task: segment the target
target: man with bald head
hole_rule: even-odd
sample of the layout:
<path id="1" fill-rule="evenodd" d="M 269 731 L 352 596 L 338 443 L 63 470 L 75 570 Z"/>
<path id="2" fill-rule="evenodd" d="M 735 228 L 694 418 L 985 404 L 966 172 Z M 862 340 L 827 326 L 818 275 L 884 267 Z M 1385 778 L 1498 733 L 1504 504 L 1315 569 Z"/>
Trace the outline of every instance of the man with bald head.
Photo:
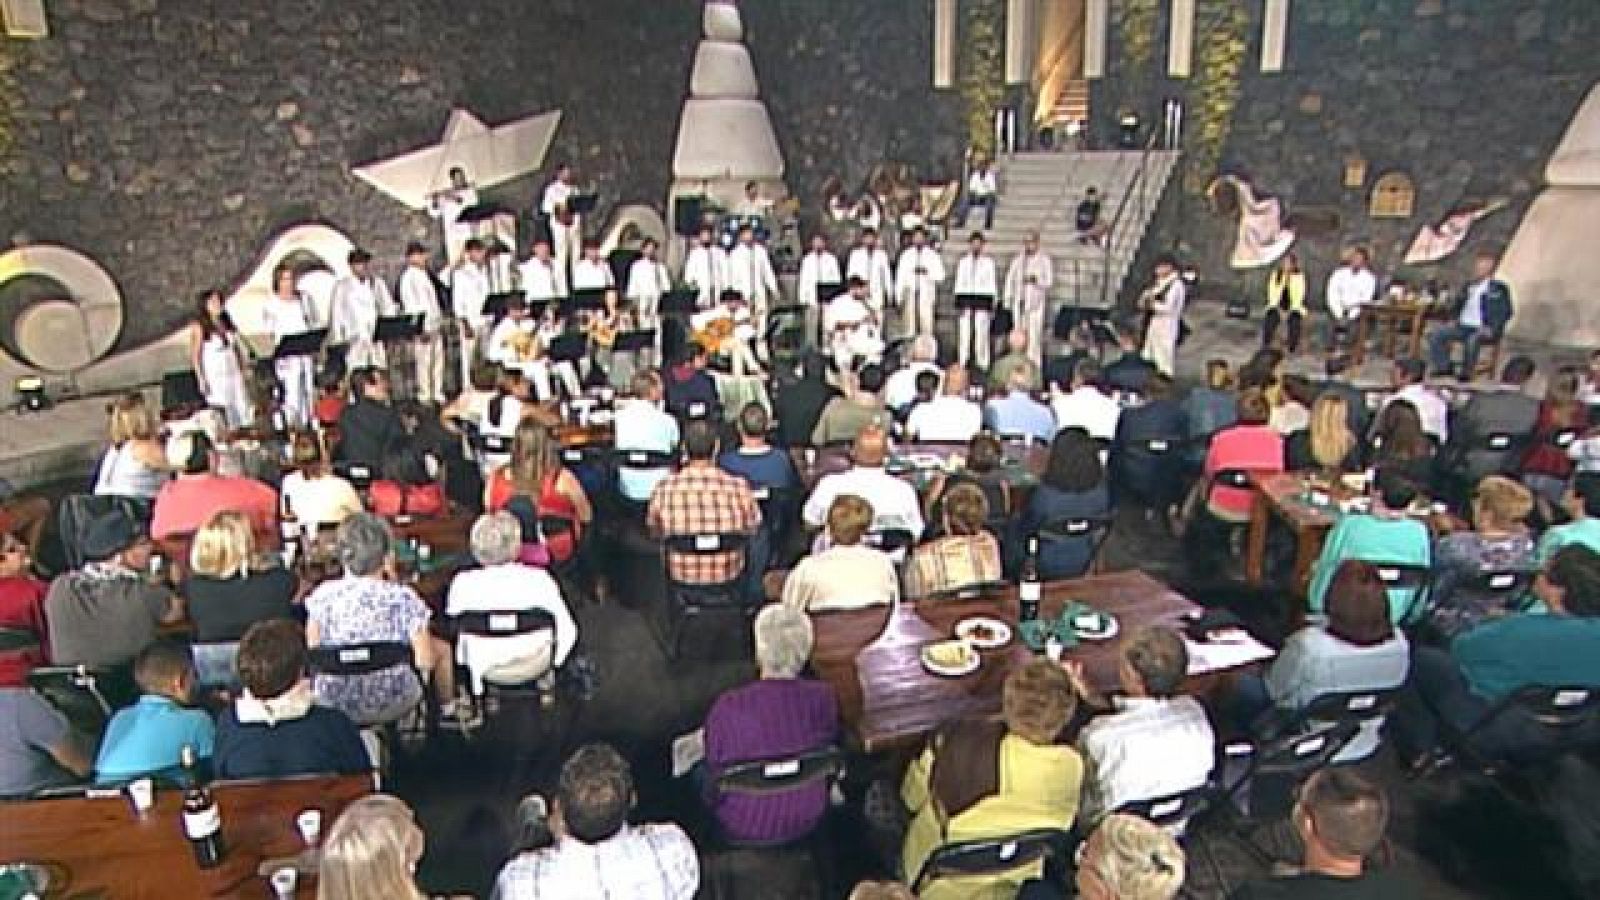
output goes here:
<path id="1" fill-rule="evenodd" d="M 1025 333 L 1027 340 L 1027 354 L 1036 366 L 1042 366 L 1044 343 L 1044 324 L 1054 273 L 1054 262 L 1039 249 L 1039 237 L 1036 231 L 1025 236 L 1023 252 L 1012 259 L 1004 285 L 1004 302 L 1013 314 L 1013 322 Z"/>
<path id="2" fill-rule="evenodd" d="M 979 404 L 968 398 L 969 378 L 966 368 L 958 364 L 948 368 L 944 376 L 942 393 L 933 400 L 919 405 L 912 410 L 907 420 L 907 431 L 915 440 L 938 442 L 966 442 L 982 428 L 982 409 Z"/>
<path id="3" fill-rule="evenodd" d="M 852 495 L 869 498 L 873 511 L 872 531 L 903 529 L 910 531 L 915 538 L 920 538 L 924 529 L 924 521 L 918 496 L 910 483 L 888 473 L 883 466 L 888 455 L 888 433 L 882 427 L 865 428 L 855 439 L 851 453 L 852 466 L 847 470 L 826 475 L 819 480 L 803 506 L 802 517 L 809 530 L 821 529 L 835 498 L 842 495 Z"/>

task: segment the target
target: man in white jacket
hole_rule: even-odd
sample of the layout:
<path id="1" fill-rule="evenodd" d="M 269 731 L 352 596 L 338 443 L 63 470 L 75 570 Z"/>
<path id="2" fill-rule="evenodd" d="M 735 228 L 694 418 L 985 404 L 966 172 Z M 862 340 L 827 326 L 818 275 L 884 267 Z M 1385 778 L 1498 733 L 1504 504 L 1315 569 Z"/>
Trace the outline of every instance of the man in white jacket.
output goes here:
<path id="1" fill-rule="evenodd" d="M 645 238 L 640 247 L 641 256 L 631 264 L 627 281 L 626 295 L 634 311 L 635 328 L 642 329 L 659 329 L 660 300 L 671 289 L 672 283 L 668 268 L 657 259 L 658 243 L 652 238 Z M 658 348 L 660 337 L 658 330 L 656 342 Z"/>
<path id="2" fill-rule="evenodd" d="M 902 252 L 896 276 L 896 281 L 905 318 L 905 332 L 907 336 L 934 332 L 934 314 L 938 288 L 945 278 L 945 271 L 939 253 L 928 245 L 925 230 L 919 228 L 912 233 L 911 246 Z"/>
<path id="3" fill-rule="evenodd" d="M 700 229 L 696 242 L 690 249 L 685 258 L 681 279 L 687 285 L 693 286 L 697 292 L 697 307 L 702 310 L 708 309 L 717 301 L 721 292 L 727 285 L 726 252 L 716 243 L 713 229 L 707 225 Z"/>
<path id="4" fill-rule="evenodd" d="M 1044 330 L 1048 304 L 1048 295 L 1053 283 L 1054 265 L 1050 257 L 1040 251 L 1038 232 L 1031 232 L 1024 239 L 1023 252 L 1012 259 L 1004 285 L 1004 299 L 1013 316 L 1015 329 L 1020 330 L 1027 336 L 1027 354 L 1037 367 L 1042 367 L 1044 344 Z"/>
<path id="5" fill-rule="evenodd" d="M 764 346 L 768 314 L 774 299 L 778 297 L 777 279 L 766 247 L 755 240 L 753 228 L 747 224 L 739 229 L 737 241 L 727 255 L 727 288 L 738 291 L 745 299 L 749 307 L 759 346 Z"/>
<path id="6" fill-rule="evenodd" d="M 1178 270 L 1175 259 L 1164 255 L 1156 260 L 1154 284 L 1141 295 L 1141 304 L 1146 315 L 1145 336 L 1141 354 L 1163 374 L 1171 378 L 1175 370 L 1175 357 L 1186 300 L 1186 286 Z"/>
<path id="7" fill-rule="evenodd" d="M 369 366 L 386 367 L 386 358 L 383 346 L 375 341 L 375 331 L 378 318 L 395 314 L 394 302 L 388 285 L 370 272 L 371 254 L 357 248 L 347 256 L 351 272 L 336 283 L 331 296 L 330 331 L 329 342 L 334 345 L 346 344 L 346 371 Z"/>
<path id="8" fill-rule="evenodd" d="M 406 252 L 407 265 L 399 281 L 399 302 L 402 314 L 409 316 L 422 316 L 421 334 L 411 342 L 414 366 L 416 400 L 426 405 L 437 405 L 444 401 L 443 377 L 445 356 L 442 334 L 444 319 L 433 277 L 427 268 L 429 253 L 427 246 L 414 242 L 408 245 Z"/>
<path id="9" fill-rule="evenodd" d="M 461 384 L 464 388 L 470 385 L 472 369 L 477 359 L 479 342 L 487 337 L 493 321 L 484 313 L 489 293 L 489 276 L 487 266 L 487 251 L 482 241 L 476 238 L 465 241 L 463 257 L 446 271 L 449 282 L 452 309 L 460 339 Z"/>
<path id="10" fill-rule="evenodd" d="M 858 242 L 849 255 L 845 278 L 859 278 L 868 284 L 867 303 L 882 323 L 884 310 L 894 297 L 894 278 L 888 254 L 879 246 L 877 231 L 871 228 L 864 228 L 860 234 Z"/>
<path id="11" fill-rule="evenodd" d="M 820 324 L 823 317 L 819 312 L 824 301 L 837 293 L 844 283 L 837 257 L 829 250 L 826 235 L 818 233 L 811 238 L 811 249 L 802 260 L 798 276 L 797 289 L 797 302 L 806 308 L 806 334 L 820 339 Z M 826 287 L 828 296 L 824 296 L 820 289 Z"/>
<path id="12" fill-rule="evenodd" d="M 954 294 L 958 301 L 958 362 L 963 367 L 974 361 L 979 368 L 987 369 L 990 363 L 990 331 L 993 307 L 998 293 L 996 269 L 993 257 L 987 253 L 983 233 L 974 231 L 970 236 L 969 253 L 962 256 L 957 265 L 954 287 Z M 962 308 L 961 299 L 965 297 L 987 297 L 988 308 Z"/>

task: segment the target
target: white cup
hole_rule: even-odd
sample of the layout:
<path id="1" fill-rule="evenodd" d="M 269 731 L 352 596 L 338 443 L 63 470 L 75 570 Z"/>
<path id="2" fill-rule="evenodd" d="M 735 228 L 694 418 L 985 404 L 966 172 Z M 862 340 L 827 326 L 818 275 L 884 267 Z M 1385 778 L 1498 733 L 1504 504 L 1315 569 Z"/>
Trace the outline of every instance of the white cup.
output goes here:
<path id="1" fill-rule="evenodd" d="M 322 823 L 322 810 L 312 808 L 301 811 L 296 818 L 296 826 L 306 846 L 314 846 L 319 842 Z"/>
<path id="2" fill-rule="evenodd" d="M 127 786 L 127 792 L 136 813 L 142 817 L 153 807 L 154 799 L 154 786 L 151 778 L 141 778 L 131 782 Z"/>
<path id="3" fill-rule="evenodd" d="M 290 865 L 274 870 L 270 877 L 270 882 L 276 898 L 280 900 L 291 900 L 295 895 L 298 882 L 298 870 Z"/>
<path id="4" fill-rule="evenodd" d="M 1045 645 L 1045 656 L 1052 662 L 1059 662 L 1064 654 L 1064 646 L 1062 642 L 1053 635 L 1047 638 Z"/>

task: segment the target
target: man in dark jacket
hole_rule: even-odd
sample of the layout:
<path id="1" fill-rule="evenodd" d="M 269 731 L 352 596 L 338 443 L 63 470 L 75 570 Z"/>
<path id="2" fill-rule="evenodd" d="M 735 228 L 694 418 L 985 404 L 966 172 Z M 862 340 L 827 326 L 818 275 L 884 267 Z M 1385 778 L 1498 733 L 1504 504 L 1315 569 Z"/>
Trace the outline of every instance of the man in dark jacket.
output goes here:
<path id="1" fill-rule="evenodd" d="M 390 404 L 388 375 L 376 368 L 363 368 L 354 373 L 352 380 L 358 399 L 343 411 L 339 419 L 340 437 L 336 457 L 339 461 L 367 467 L 375 472 L 392 446 L 405 438 L 405 430 L 399 416 Z"/>
<path id="2" fill-rule="evenodd" d="M 1535 426 L 1539 408 L 1539 400 L 1524 391 L 1536 368 L 1528 356 L 1518 355 L 1507 362 L 1503 369 L 1498 389 L 1473 392 L 1470 400 L 1454 417 L 1446 450 L 1447 468 L 1463 478 L 1465 484 L 1474 485 L 1485 476 L 1503 473 L 1519 459 Z"/>
<path id="3" fill-rule="evenodd" d="M 1482 342 L 1499 340 L 1514 311 L 1510 289 L 1504 282 L 1493 277 L 1498 261 L 1497 256 L 1487 251 L 1481 251 L 1474 257 L 1473 278 L 1455 298 L 1452 313 L 1454 322 L 1438 329 L 1429 336 L 1429 362 L 1434 374 L 1449 373 L 1451 366 L 1451 345 L 1458 342 L 1463 345 L 1463 359 L 1458 375 L 1461 381 L 1470 381 L 1475 370 L 1478 352 Z"/>

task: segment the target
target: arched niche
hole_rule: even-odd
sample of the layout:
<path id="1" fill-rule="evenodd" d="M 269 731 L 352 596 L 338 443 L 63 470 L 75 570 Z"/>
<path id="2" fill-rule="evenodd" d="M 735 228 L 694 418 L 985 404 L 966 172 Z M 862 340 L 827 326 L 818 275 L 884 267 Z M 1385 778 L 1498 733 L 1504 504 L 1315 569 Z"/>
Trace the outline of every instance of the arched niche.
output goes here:
<path id="1" fill-rule="evenodd" d="M 1374 183 L 1369 202 L 1369 216 L 1375 219 L 1385 219 L 1408 218 L 1413 215 L 1415 204 L 1415 188 L 1409 176 L 1402 171 L 1391 171 L 1380 176 Z"/>

